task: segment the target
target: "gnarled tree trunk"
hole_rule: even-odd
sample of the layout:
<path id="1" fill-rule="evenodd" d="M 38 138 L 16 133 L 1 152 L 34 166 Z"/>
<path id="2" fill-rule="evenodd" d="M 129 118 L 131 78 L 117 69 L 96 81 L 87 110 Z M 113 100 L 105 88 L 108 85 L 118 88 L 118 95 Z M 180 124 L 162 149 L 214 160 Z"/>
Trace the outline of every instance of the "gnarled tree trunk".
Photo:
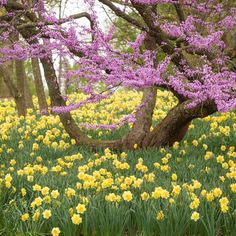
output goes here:
<path id="1" fill-rule="evenodd" d="M 131 130 L 123 140 L 121 145 L 125 147 L 125 148 L 132 149 L 134 145 L 134 144 L 138 144 L 139 147 L 142 146 L 142 142 L 150 132 L 150 130 L 152 123 L 153 112 L 155 107 L 156 101 L 157 92 L 157 88 L 153 87 L 148 88 L 144 89 L 143 94 L 143 95 L 140 107 L 136 113 L 136 121 L 135 121 Z"/>
<path id="2" fill-rule="evenodd" d="M 70 136 L 72 138 L 76 140 L 78 145 L 84 145 L 89 146 L 93 148 L 104 147 L 109 147 L 115 149 L 120 149 L 122 148 L 122 144 L 121 140 L 108 141 L 104 141 L 94 140 L 88 137 L 84 134 L 81 131 L 74 120 L 69 112 L 67 113 L 63 113 L 59 114 L 60 120 L 62 123 L 65 129 Z M 52 60 L 49 58 L 46 59 L 42 57 L 41 62 L 43 66 L 45 76 L 49 91 L 49 95 L 51 100 L 51 107 L 58 106 L 65 106 L 66 104 L 61 95 L 55 71 L 53 65 Z"/>
<path id="3" fill-rule="evenodd" d="M 150 130 L 152 123 L 153 112 L 156 104 L 157 88 L 154 86 L 144 89 L 143 94 L 142 100 L 139 108 L 136 112 L 136 120 L 133 125 L 132 129 L 128 134 L 123 140 L 123 145 L 127 148 L 133 148 L 133 144 L 135 143 L 141 145 L 144 139 L 150 132 Z M 152 51 L 156 50 L 156 44 L 155 39 L 147 34 L 144 40 L 144 44 L 146 49 L 148 50 L 152 50 Z M 153 64 L 155 68 L 157 65 L 157 58 L 153 59 Z"/>
<path id="4" fill-rule="evenodd" d="M 211 101 L 208 101 L 202 104 L 198 104 L 198 105 L 193 107 L 189 107 L 189 101 L 179 104 L 169 111 L 167 115 L 145 138 L 142 144 L 142 147 L 153 147 L 172 146 L 174 142 L 181 141 L 184 137 L 188 129 L 190 123 L 193 119 L 198 118 L 203 118 L 217 111 L 215 104 Z"/>

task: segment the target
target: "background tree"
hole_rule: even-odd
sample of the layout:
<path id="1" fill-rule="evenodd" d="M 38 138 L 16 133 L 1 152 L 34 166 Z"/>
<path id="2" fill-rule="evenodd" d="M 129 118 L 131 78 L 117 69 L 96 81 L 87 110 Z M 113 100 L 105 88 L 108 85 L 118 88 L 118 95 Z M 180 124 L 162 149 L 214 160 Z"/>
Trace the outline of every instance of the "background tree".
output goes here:
<path id="1" fill-rule="evenodd" d="M 0 72 L 3 78 L 3 80 L 9 91 L 12 98 L 13 97 L 14 99 L 16 104 L 16 108 L 19 116 L 25 116 L 26 114 L 26 107 L 25 98 L 22 92 L 23 91 L 24 93 L 24 90 L 20 90 L 15 83 L 14 80 L 13 74 L 11 72 L 11 65 L 7 64 L 9 65 L 0 65 Z M 19 81 L 18 84 L 19 86 Z"/>
<path id="2" fill-rule="evenodd" d="M 19 88 L 20 92 L 21 90 L 24 97 L 26 108 L 34 108 L 31 91 L 30 91 L 28 78 L 26 74 L 24 63 L 24 61 L 18 60 L 16 60 L 15 63 L 15 73 L 17 84 L 18 90 Z"/>
<path id="3" fill-rule="evenodd" d="M 38 97 L 39 109 L 44 114 L 48 114 L 48 108 L 47 104 L 45 91 L 44 88 L 42 76 L 40 68 L 40 66 L 39 62 L 37 58 L 32 58 L 31 61 L 32 65 L 32 69 L 34 80 L 37 97 Z"/>
<path id="4" fill-rule="evenodd" d="M 34 108 L 32 97 L 32 93 L 31 88 L 33 81 L 33 77 L 36 90 L 36 94 L 38 98 L 39 104 L 39 110 L 44 111 L 44 115 L 48 113 L 48 110 L 46 101 L 46 97 L 44 89 L 43 82 L 39 65 L 38 59 L 32 59 L 32 67 L 26 67 L 24 60 L 17 60 L 12 64 L 13 68 L 10 73 L 6 73 L 9 79 L 11 76 L 11 84 L 15 84 L 15 88 L 18 90 L 12 93 L 15 95 L 13 96 L 11 91 L 8 90 L 11 88 L 12 90 L 12 86 L 10 87 L 8 82 L 6 87 L 3 79 L 4 86 L 2 84 L 2 89 L 1 93 L 0 93 L 2 97 L 8 97 L 12 96 L 15 100 L 18 93 L 19 94 L 24 97 L 24 105 L 18 105 L 17 108 L 19 108 L 18 113 L 25 116 L 27 108 Z M 19 40 L 19 36 L 15 35 L 16 39 L 12 38 L 9 40 L 13 42 Z M 6 16 L 6 11 L 2 10 L 1 13 L 2 16 Z M 29 75 L 32 71 L 33 76 L 30 82 L 30 77 Z M 32 1 L 27 1 L 28 4 L 32 3 Z M 7 68 L 2 68 L 3 71 Z M 6 91 L 3 90 L 6 88 Z M 10 68 L 8 64 L 8 68 Z"/>

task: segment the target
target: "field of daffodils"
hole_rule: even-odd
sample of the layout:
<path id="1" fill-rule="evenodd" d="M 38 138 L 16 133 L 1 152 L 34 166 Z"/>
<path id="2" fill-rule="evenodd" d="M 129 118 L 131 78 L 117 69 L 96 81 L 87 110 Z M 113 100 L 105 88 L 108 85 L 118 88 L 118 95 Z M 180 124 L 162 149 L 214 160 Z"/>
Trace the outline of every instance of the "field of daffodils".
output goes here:
<path id="1" fill-rule="evenodd" d="M 13 100 L 1 100 L 0 105 L 0 235 L 7 236 L 59 236 L 152 236 L 156 235 L 165 236 L 215 236 L 236 235 L 236 112 L 218 114 L 199 120 L 195 120 L 191 125 L 188 133 L 183 142 L 174 144 L 172 148 L 164 148 L 157 150 L 137 150 L 133 152 L 115 152 L 109 149 L 99 150 L 95 153 L 91 150 L 76 146 L 75 141 L 68 136 L 64 130 L 58 116 L 42 116 L 36 111 L 29 110 L 26 118 L 18 117 Z M 89 104 L 72 113 L 78 123 L 103 124 L 110 124 L 117 123 L 127 114 L 134 111 L 141 98 L 141 93 L 135 92 L 119 91 L 116 95 L 97 104 Z M 154 116 L 154 124 L 164 117 L 166 113 L 176 102 L 169 93 L 159 91 Z M 115 131 L 101 130 L 92 131 L 84 129 L 89 135 L 102 139 L 110 139 L 119 137 L 130 128 L 131 123 Z M 84 99 L 83 95 L 71 95 L 71 101 Z"/>

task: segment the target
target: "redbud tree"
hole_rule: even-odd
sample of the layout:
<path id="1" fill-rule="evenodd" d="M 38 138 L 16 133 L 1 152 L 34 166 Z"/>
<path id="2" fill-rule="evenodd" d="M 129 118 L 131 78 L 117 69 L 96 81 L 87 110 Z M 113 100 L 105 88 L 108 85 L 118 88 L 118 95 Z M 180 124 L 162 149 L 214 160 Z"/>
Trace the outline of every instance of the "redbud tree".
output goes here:
<path id="1" fill-rule="evenodd" d="M 49 11 L 44 0 L 19 1 L 13 0 L 0 0 L 1 7 L 4 13 L 0 18 L 0 39 L 2 43 L 0 50 L 0 69 L 5 67 L 8 62 L 14 60 L 27 60 L 31 58 L 38 58 L 42 66 L 49 91 L 52 112 L 58 114 L 63 125 L 68 134 L 77 141 L 77 144 L 93 147 L 109 147 L 115 149 L 132 149 L 135 143 L 140 148 L 158 147 L 170 145 L 177 141 L 181 141 L 187 132 L 190 122 L 196 118 L 203 118 L 216 112 L 227 112 L 236 108 L 236 82 L 235 47 L 233 40 L 236 23 L 236 9 L 234 1 L 230 0 L 223 1 L 215 0 L 120 0 L 115 3 L 111 0 L 85 0 L 88 11 L 75 14 L 59 20 L 54 13 Z M 98 102 L 111 96 L 119 87 L 123 88 L 144 91 L 141 103 L 136 109 L 136 114 L 127 115 L 119 124 L 133 123 L 132 128 L 122 138 L 115 140 L 94 140 L 82 132 L 81 125 L 76 123 L 72 117 L 70 112 L 88 103 Z M 133 42 L 124 42 L 130 50 L 122 50 L 114 46 L 112 42 L 115 30 L 114 26 L 106 33 L 100 25 L 95 5 L 96 1 L 112 11 L 116 16 L 125 20 L 138 35 Z M 57 80 L 56 66 L 53 60 L 58 55 L 75 63 L 75 68 L 63 71 L 68 84 L 81 86 L 78 88 L 88 95 L 87 99 L 78 103 L 66 104 L 66 99 L 60 92 Z M 165 118 L 161 121 L 151 130 L 153 110 L 155 106 L 158 89 L 170 91 L 178 101 L 177 105 L 168 112 Z M 87 18 L 90 27 L 82 26 L 79 22 L 81 18 Z M 3 44 L 13 38 L 15 34 L 19 34 L 18 40 L 13 40 L 11 44 Z M 97 92 L 97 84 L 102 84 L 106 88 L 101 92 Z M 112 129 L 117 128 L 118 124 L 110 124 L 107 128 Z M 91 124 L 90 128 L 106 128 L 104 125 L 94 127 Z M 85 82 L 82 86 L 79 82 L 82 77 Z"/>

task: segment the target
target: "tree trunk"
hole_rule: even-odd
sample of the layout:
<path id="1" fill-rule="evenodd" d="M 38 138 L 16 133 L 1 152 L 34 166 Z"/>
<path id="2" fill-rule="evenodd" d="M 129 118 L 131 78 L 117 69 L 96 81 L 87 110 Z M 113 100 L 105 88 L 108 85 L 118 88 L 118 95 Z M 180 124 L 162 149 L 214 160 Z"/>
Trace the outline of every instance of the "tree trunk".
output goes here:
<path id="1" fill-rule="evenodd" d="M 132 149 L 134 144 L 138 144 L 138 146 L 142 146 L 142 143 L 144 139 L 150 132 L 150 130 L 152 123 L 153 112 L 156 104 L 157 88 L 154 86 L 144 89 L 143 94 L 142 100 L 139 108 L 136 112 L 136 120 L 133 125 L 132 129 L 128 134 L 123 141 L 123 146 L 124 144 L 127 148 Z M 152 50 L 152 51 L 156 50 L 156 44 L 155 39 L 147 34 L 144 40 L 144 44 L 146 49 L 148 50 Z M 155 58 L 154 57 L 153 62 L 154 67 L 158 66 L 157 65 L 157 59 Z"/>
<path id="2" fill-rule="evenodd" d="M 7 87 L 11 94 L 11 95 L 14 99 L 16 104 L 16 108 L 18 112 L 18 115 L 21 116 L 23 115 L 24 117 L 26 114 L 26 106 L 24 97 L 22 91 L 18 89 L 17 88 L 14 84 L 13 78 L 12 77 L 7 66 L 5 65 L 0 65 L 0 73 L 2 74 L 3 78 L 4 81 Z"/>
<path id="3" fill-rule="evenodd" d="M 48 114 L 48 110 L 45 93 L 42 78 L 39 63 L 38 59 L 33 59 L 31 60 L 32 64 L 32 69 L 34 77 L 35 86 L 38 99 L 39 106 L 39 110 L 44 114 Z"/>
<path id="4" fill-rule="evenodd" d="M 121 140 L 103 141 L 98 140 L 94 140 L 90 138 L 86 135 L 82 133 L 80 129 L 76 124 L 70 113 L 69 112 L 67 113 L 63 113 L 59 114 L 60 120 L 70 137 L 76 140 L 77 144 L 82 145 L 88 146 L 92 148 L 96 148 L 103 147 L 103 148 L 108 147 L 115 149 L 120 149 L 122 148 L 122 144 Z M 44 59 L 46 58 L 41 58 L 40 60 L 43 66 L 45 76 L 49 91 L 49 95 L 51 100 L 51 107 L 58 106 L 65 106 L 66 104 L 61 95 L 55 71 L 53 65 L 52 61 L 50 58 Z"/>
<path id="5" fill-rule="evenodd" d="M 24 62 L 20 60 L 16 60 L 18 61 L 15 61 L 15 65 L 16 73 L 17 84 L 18 90 L 20 90 L 24 97 L 26 106 L 28 108 L 33 108 L 33 106 L 32 95 L 30 91 L 28 82 L 24 66 Z"/>
<path id="6" fill-rule="evenodd" d="M 2 74 L 0 77 L 0 98 L 10 98 L 11 96 L 11 94 L 8 88 L 5 83 Z"/>
<path id="7" fill-rule="evenodd" d="M 24 70 L 25 77 L 24 78 L 25 86 L 24 90 L 25 88 L 25 94 L 24 92 L 25 96 L 26 104 L 27 108 L 35 109 L 34 108 L 32 96 L 31 90 L 30 89 L 28 77 L 27 77 L 25 72 L 25 68 L 23 66 Z M 23 62 L 22 63 L 23 65 Z"/>
<path id="8" fill-rule="evenodd" d="M 192 108 L 188 107 L 190 101 L 186 101 L 178 105 L 168 112 L 167 116 L 163 119 L 161 123 L 157 125 L 149 135 L 147 135 L 142 144 L 142 147 L 155 147 L 172 146 L 174 142 L 178 141 L 179 143 L 183 139 L 188 129 L 190 123 L 193 119 L 198 118 L 203 118 L 217 111 L 216 107 L 213 101 L 208 101 L 202 104 L 200 104 Z"/>
<path id="9" fill-rule="evenodd" d="M 153 111 L 155 107 L 156 102 L 157 88 L 153 87 L 148 88 L 144 89 L 143 95 L 140 107 L 136 113 L 136 120 L 133 125 L 132 129 L 123 140 L 123 144 L 126 148 L 131 149 L 132 149 L 134 144 L 138 144 L 138 146 L 142 146 L 142 143 L 145 137 L 150 133 L 150 129 L 152 124 Z"/>

